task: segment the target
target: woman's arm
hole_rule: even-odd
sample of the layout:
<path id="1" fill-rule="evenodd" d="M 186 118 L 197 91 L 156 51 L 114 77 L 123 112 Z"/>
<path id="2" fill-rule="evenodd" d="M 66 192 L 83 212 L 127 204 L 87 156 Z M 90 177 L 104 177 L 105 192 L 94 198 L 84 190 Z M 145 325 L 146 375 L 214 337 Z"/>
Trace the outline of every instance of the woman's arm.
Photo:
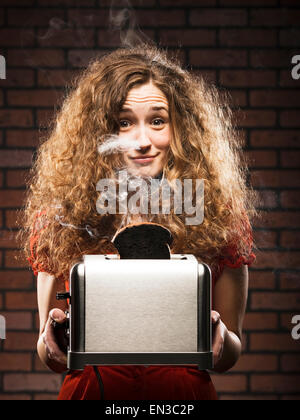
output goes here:
<path id="1" fill-rule="evenodd" d="M 62 324 L 66 318 L 64 312 L 67 308 L 67 305 L 65 301 L 56 301 L 57 286 L 57 282 L 54 276 L 46 273 L 38 273 L 37 286 L 38 304 L 40 324 L 39 339 L 37 345 L 37 351 L 40 358 L 45 365 L 56 373 L 61 373 L 67 369 L 67 361 L 66 356 L 60 349 L 57 343 L 54 330 L 53 322 L 54 320 Z"/>
<path id="2" fill-rule="evenodd" d="M 248 267 L 244 264 L 241 268 L 233 269 L 225 267 L 224 271 L 216 283 L 214 295 L 214 311 L 212 312 L 213 332 L 213 343 L 214 361 L 215 365 L 213 371 L 220 373 L 226 372 L 234 366 L 240 357 L 242 349 L 242 330 L 246 307 L 248 294 Z"/>

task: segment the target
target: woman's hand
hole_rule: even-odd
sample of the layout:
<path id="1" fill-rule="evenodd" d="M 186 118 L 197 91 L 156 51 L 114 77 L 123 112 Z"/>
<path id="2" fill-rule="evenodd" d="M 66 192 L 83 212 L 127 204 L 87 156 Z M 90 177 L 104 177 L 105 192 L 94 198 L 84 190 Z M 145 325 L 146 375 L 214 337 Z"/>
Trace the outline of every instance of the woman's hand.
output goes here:
<path id="1" fill-rule="evenodd" d="M 224 323 L 222 321 L 219 313 L 215 311 L 212 311 L 211 313 L 212 323 L 213 343 L 212 347 L 213 352 L 214 364 L 215 368 L 222 358 L 224 350 L 224 345 L 226 336 L 228 332 L 228 330 Z"/>
<path id="2" fill-rule="evenodd" d="M 67 342 L 64 325 L 67 321 L 67 317 L 65 313 L 61 310 L 56 308 L 51 310 L 44 330 L 40 337 L 44 345 L 47 359 L 47 364 L 49 368 L 58 372 L 62 372 L 67 370 Z"/>

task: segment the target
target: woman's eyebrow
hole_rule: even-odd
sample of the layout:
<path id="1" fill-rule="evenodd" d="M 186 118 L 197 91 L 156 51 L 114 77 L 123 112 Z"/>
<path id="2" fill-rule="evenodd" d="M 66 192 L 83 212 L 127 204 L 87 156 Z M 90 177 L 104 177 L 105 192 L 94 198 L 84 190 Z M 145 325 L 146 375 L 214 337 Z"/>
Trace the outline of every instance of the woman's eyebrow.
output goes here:
<path id="1" fill-rule="evenodd" d="M 155 111 L 159 111 L 163 110 L 167 112 L 169 112 L 167 108 L 163 106 L 159 107 L 158 106 L 156 107 L 151 107 L 151 110 Z"/>

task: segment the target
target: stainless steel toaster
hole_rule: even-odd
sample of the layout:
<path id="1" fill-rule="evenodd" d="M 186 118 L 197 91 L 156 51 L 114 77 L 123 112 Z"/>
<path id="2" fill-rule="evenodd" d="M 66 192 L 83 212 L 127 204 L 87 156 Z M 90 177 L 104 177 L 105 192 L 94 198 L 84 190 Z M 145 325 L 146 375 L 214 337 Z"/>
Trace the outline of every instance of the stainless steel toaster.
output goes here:
<path id="1" fill-rule="evenodd" d="M 213 369 L 211 313 L 211 270 L 206 264 L 199 264 L 194 255 L 173 255 L 170 260 L 132 259 L 120 259 L 118 255 L 86 255 L 83 261 L 73 267 L 70 274 L 70 342 L 68 352 L 68 368 L 74 370 L 83 370 L 86 365 L 197 365 L 200 370 Z"/>

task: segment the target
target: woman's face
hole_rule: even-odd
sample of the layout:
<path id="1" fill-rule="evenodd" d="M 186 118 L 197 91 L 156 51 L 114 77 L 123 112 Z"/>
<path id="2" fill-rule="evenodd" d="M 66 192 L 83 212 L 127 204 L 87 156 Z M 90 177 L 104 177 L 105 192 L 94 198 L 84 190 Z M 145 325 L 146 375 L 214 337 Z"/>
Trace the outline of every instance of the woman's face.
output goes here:
<path id="1" fill-rule="evenodd" d="M 130 90 L 120 114 L 119 121 L 120 128 L 119 133 L 120 140 L 125 137 L 139 142 L 140 150 L 133 149 L 124 153 L 124 158 L 128 171 L 137 175 L 154 177 L 160 174 L 163 170 L 166 160 L 171 138 L 171 130 L 169 116 L 169 106 L 168 101 L 164 93 L 151 82 L 147 84 L 139 86 Z"/>

